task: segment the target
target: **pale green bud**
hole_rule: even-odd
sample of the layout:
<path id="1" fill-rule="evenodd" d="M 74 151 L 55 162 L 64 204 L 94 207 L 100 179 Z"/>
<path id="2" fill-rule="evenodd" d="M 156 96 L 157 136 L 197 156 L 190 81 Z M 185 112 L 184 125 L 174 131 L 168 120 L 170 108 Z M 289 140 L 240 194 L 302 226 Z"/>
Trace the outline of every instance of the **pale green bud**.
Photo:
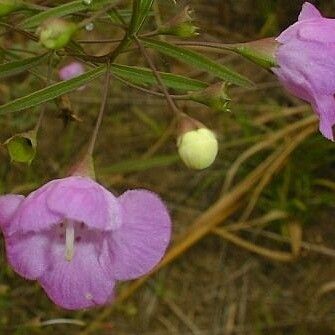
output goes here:
<path id="1" fill-rule="evenodd" d="M 58 49 L 62 48 L 67 45 L 70 41 L 73 35 L 77 30 L 78 28 L 76 24 L 57 18 L 52 18 L 54 19 L 49 19 L 44 22 L 38 29 L 37 33 L 39 34 L 40 41 L 42 45 L 49 49 Z"/>
<path id="2" fill-rule="evenodd" d="M 23 5 L 21 1 L 15 0 L 0 0 L 0 17 L 6 16 L 7 15 L 23 7 Z"/>
<path id="3" fill-rule="evenodd" d="M 179 137 L 177 141 L 178 151 L 181 158 L 187 167 L 199 170 L 204 169 L 210 166 L 214 161 L 217 155 L 218 151 L 218 142 L 214 133 L 210 130 L 206 128 L 201 128 L 187 131 Z"/>

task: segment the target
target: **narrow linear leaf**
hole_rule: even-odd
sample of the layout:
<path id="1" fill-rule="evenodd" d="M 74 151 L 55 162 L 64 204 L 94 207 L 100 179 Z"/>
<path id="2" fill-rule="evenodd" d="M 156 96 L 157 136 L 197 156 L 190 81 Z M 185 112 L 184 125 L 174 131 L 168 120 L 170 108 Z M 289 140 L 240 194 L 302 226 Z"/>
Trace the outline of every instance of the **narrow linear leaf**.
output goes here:
<path id="1" fill-rule="evenodd" d="M 145 22 L 145 21 L 148 16 L 152 6 L 153 2 L 153 0 L 141 0 L 140 10 L 140 14 L 138 17 L 137 28 L 138 26 L 137 32 L 140 30 Z"/>
<path id="2" fill-rule="evenodd" d="M 129 23 L 130 20 L 132 15 L 132 11 L 131 10 L 123 9 L 118 9 L 120 10 L 110 11 L 108 14 L 108 15 L 113 23 L 120 24 Z M 146 16 L 154 16 L 154 13 L 151 9 Z"/>
<path id="3" fill-rule="evenodd" d="M 138 159 L 126 160 L 119 163 L 114 164 L 108 167 L 102 168 L 102 174 L 119 173 L 124 173 L 144 171 L 153 168 L 168 166 L 173 164 L 179 161 L 179 156 L 174 154 L 175 155 L 168 155 L 158 156 L 146 159 Z"/>
<path id="4" fill-rule="evenodd" d="M 0 115 L 19 111 L 23 110 L 39 105 L 71 91 L 95 79 L 100 77 L 106 70 L 106 66 L 100 66 L 79 76 L 72 79 L 54 84 L 23 97 L 21 97 L 1 106 L 0 107 Z"/>
<path id="5" fill-rule="evenodd" d="M 84 4 L 82 0 L 77 0 L 58 6 L 54 7 L 39 13 L 24 20 L 20 25 L 22 27 L 26 29 L 29 28 L 33 28 L 37 26 L 45 20 L 49 18 L 64 17 L 64 16 L 87 10 L 96 10 L 100 8 L 105 5 L 113 3 L 116 0 L 93 0 L 91 5 Z"/>
<path id="6" fill-rule="evenodd" d="M 129 29 L 128 31 L 129 35 L 133 35 L 138 33 L 142 27 L 145 21 L 148 16 L 152 6 L 153 2 L 153 0 L 134 0 L 133 7 L 133 12 L 131 20 Z"/>
<path id="7" fill-rule="evenodd" d="M 118 65 L 120 64 L 113 64 L 111 67 L 111 71 L 113 74 L 131 82 L 143 86 L 152 85 L 157 84 L 157 80 L 150 69 L 134 66 Z M 172 74 L 163 72 L 160 72 L 161 77 L 166 86 L 173 89 L 186 92 L 190 91 L 194 91 L 206 88 L 208 85 L 204 82 L 198 80 L 192 79 L 179 75 Z"/>
<path id="8" fill-rule="evenodd" d="M 153 49 L 161 53 L 185 63 L 194 67 L 205 71 L 221 79 L 229 82 L 234 84 L 238 86 L 249 87 L 253 85 L 252 81 L 227 67 L 220 64 L 202 55 L 190 50 L 164 42 L 146 38 L 141 39 L 146 47 Z"/>
<path id="9" fill-rule="evenodd" d="M 17 74 L 36 66 L 42 62 L 46 57 L 47 53 L 42 55 L 17 61 L 10 62 L 3 64 L 0 65 L 0 78 L 3 78 Z"/>

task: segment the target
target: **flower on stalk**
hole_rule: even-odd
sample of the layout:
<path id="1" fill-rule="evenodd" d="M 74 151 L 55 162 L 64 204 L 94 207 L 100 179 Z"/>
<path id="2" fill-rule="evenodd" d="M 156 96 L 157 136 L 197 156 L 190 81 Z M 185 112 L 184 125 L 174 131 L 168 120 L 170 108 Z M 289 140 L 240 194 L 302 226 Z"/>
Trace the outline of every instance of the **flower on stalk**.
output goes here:
<path id="1" fill-rule="evenodd" d="M 78 28 L 76 24 L 59 18 L 52 18 L 43 22 L 41 26 L 37 30 L 41 44 L 48 49 L 58 49 L 62 48 L 67 45 Z"/>
<path id="2" fill-rule="evenodd" d="M 3 17 L 15 11 L 24 7 L 24 5 L 21 1 L 17 0 L 0 0 L 0 17 Z"/>
<path id="3" fill-rule="evenodd" d="M 30 194 L 25 198 L 20 195 L 7 195 L 0 197 L 0 226 L 4 234 L 8 261 L 15 271 L 27 279 L 38 280 L 52 301 L 63 308 L 72 310 L 87 308 L 107 303 L 113 300 L 115 283 L 119 281 L 133 279 L 143 275 L 150 271 L 163 256 L 170 239 L 171 223 L 166 207 L 155 193 L 144 190 L 134 190 L 128 191 L 117 197 L 90 178 L 81 176 L 71 176 L 66 178 L 53 180 Z"/>
<path id="4" fill-rule="evenodd" d="M 218 152 L 218 142 L 214 133 L 203 125 L 202 123 L 192 118 L 185 115 L 179 122 L 180 134 L 177 139 L 177 144 L 179 156 L 185 164 L 187 166 L 192 169 L 201 170 L 210 166 L 214 161 Z"/>
<path id="5" fill-rule="evenodd" d="M 335 109 L 335 29 L 335 19 L 324 18 L 317 9 L 310 2 L 305 2 L 303 6 L 297 22 L 292 25 L 279 35 L 276 40 L 280 43 L 276 51 L 276 61 L 278 66 L 272 68 L 273 72 L 277 75 L 282 84 L 294 95 L 310 103 L 318 116 L 320 121 L 319 128 L 321 133 L 328 139 L 334 141 Z"/>

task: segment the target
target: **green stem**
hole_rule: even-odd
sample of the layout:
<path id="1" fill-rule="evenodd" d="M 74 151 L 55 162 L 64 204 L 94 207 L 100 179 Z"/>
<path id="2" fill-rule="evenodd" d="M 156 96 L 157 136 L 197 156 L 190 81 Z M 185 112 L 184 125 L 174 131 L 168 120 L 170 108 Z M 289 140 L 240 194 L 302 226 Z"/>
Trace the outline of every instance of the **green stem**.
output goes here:
<path id="1" fill-rule="evenodd" d="M 54 51 L 51 51 L 49 56 L 48 63 L 48 67 L 46 81 L 46 87 L 50 84 L 52 71 L 52 61 L 53 59 Z M 38 120 L 34 129 L 36 135 L 40 127 L 45 114 L 46 106 L 46 104 L 44 104 L 40 112 Z"/>
<path id="2" fill-rule="evenodd" d="M 107 64 L 107 68 L 105 78 L 103 93 L 102 102 L 101 104 L 99 113 L 93 133 L 88 147 L 88 151 L 87 152 L 88 156 L 92 156 L 100 127 L 102 122 L 104 112 L 106 108 L 108 98 L 110 83 L 110 66 L 111 62 L 109 61 Z"/>

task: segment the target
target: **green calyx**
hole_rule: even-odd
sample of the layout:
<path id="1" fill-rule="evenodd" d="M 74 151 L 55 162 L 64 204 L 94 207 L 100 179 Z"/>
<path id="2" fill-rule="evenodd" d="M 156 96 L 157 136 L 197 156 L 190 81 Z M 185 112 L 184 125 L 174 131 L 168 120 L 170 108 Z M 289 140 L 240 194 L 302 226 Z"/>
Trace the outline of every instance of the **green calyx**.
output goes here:
<path id="1" fill-rule="evenodd" d="M 275 57 L 275 53 L 279 45 L 279 43 L 273 38 L 267 38 L 259 40 L 240 44 L 232 45 L 231 49 L 235 52 L 257 64 L 263 67 L 263 68 L 270 69 L 277 66 L 276 58 Z"/>
<path id="2" fill-rule="evenodd" d="M 197 102 L 204 104 L 216 111 L 225 112 L 229 111 L 229 103 L 231 100 L 227 93 L 227 84 L 222 82 L 218 82 L 200 91 L 190 93 L 190 99 Z"/>
<path id="3" fill-rule="evenodd" d="M 192 19 L 193 11 L 187 5 L 183 10 L 169 21 L 159 27 L 158 26 L 158 30 L 159 34 L 170 35 L 179 36 L 177 37 L 186 38 L 194 37 L 199 35 L 198 30 L 199 28 L 193 24 L 193 17 Z"/>
<path id="4" fill-rule="evenodd" d="M 15 11 L 24 7 L 24 5 L 21 1 L 13 0 L 0 0 L 0 17 L 3 17 Z"/>
<path id="5" fill-rule="evenodd" d="M 33 129 L 33 131 L 25 132 L 26 133 L 17 134 L 10 138 L 4 143 L 6 146 L 10 157 L 12 162 L 25 163 L 30 165 L 34 158 L 36 154 L 36 133 Z"/>

